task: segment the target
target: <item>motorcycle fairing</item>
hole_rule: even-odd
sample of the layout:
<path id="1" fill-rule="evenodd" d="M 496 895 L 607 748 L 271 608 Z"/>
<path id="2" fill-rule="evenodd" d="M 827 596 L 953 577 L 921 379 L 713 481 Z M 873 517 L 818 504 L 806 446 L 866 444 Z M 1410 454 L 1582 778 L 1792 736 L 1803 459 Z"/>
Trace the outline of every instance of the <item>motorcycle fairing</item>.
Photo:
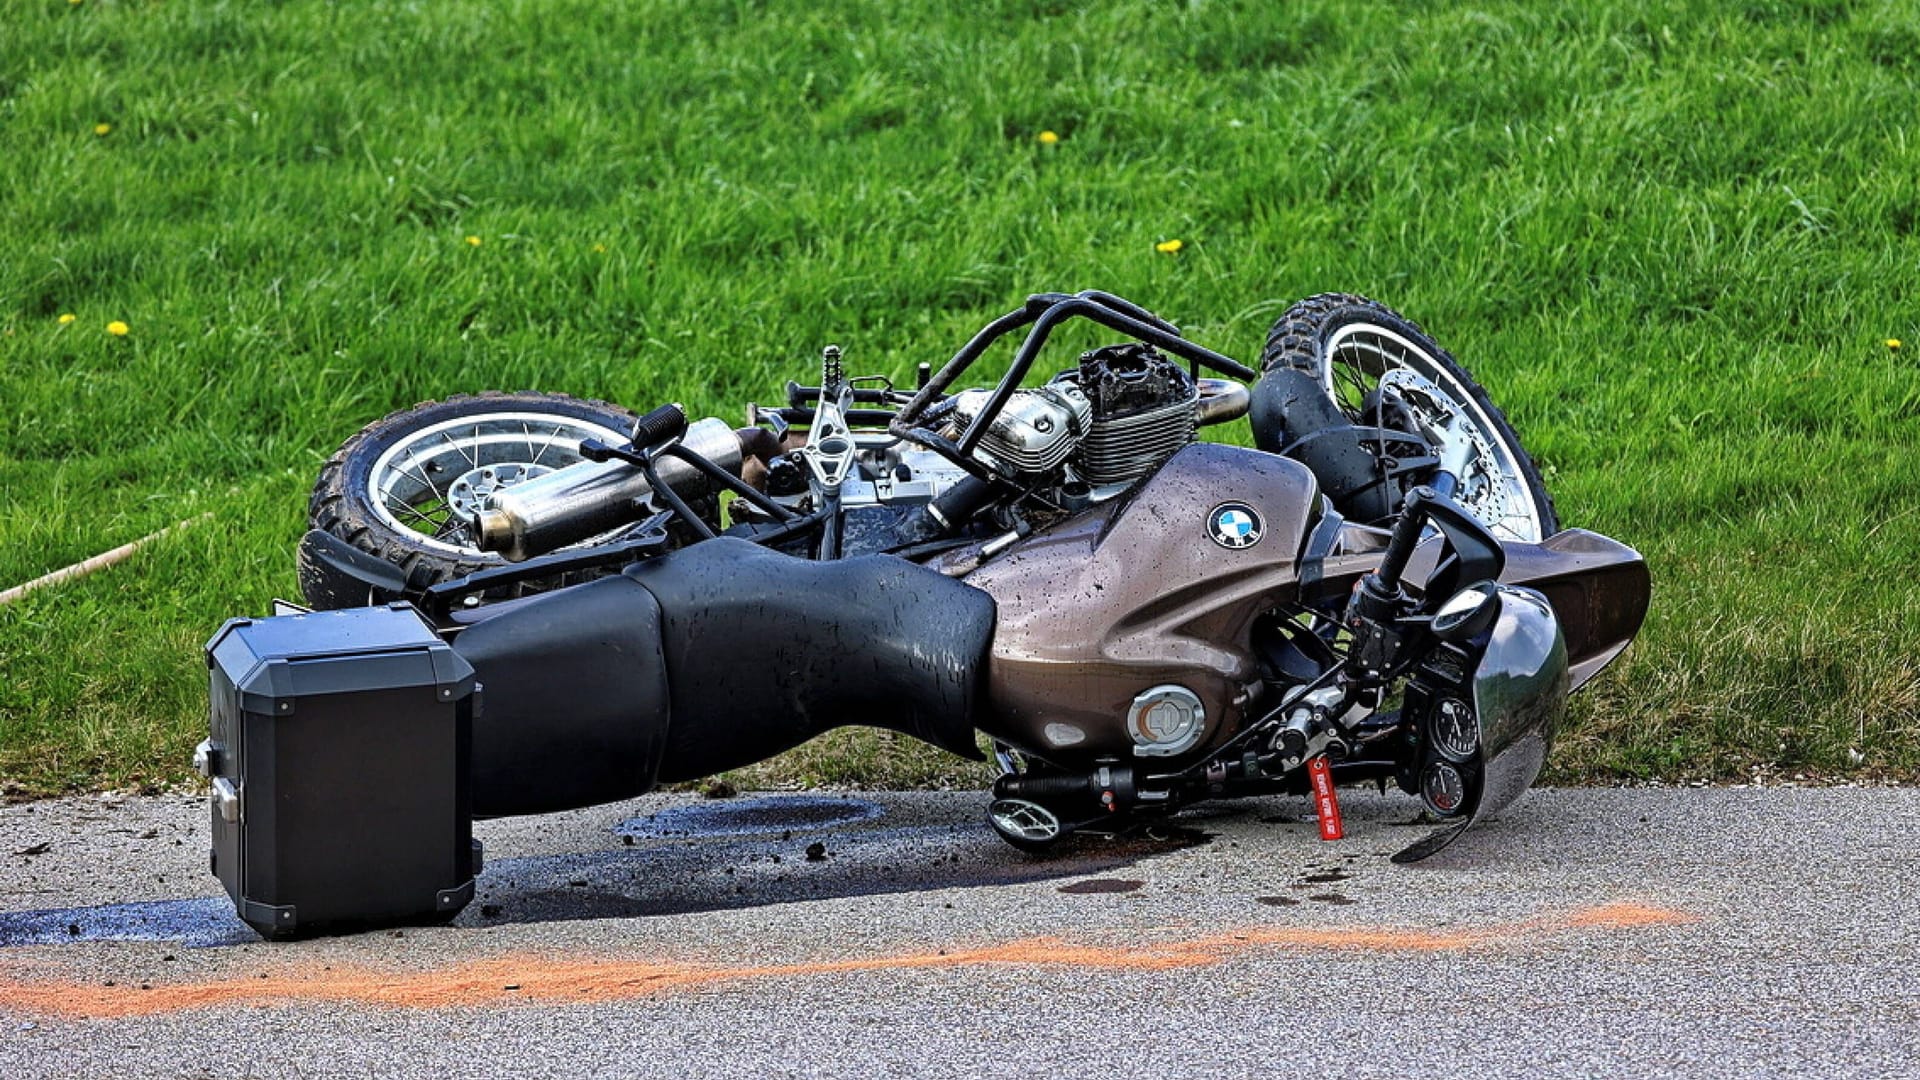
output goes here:
<path id="1" fill-rule="evenodd" d="M 1517 802 L 1537 778 L 1565 713 L 1570 684 L 1568 652 L 1560 621 L 1545 596 L 1534 590 L 1501 584 L 1496 591 L 1501 606 L 1475 669 L 1473 681 L 1474 714 L 1479 728 L 1478 759 L 1467 771 L 1469 808 L 1457 819 L 1393 856 L 1395 863 L 1413 863 L 1439 852 L 1472 826 L 1495 815 Z"/>
<path id="2" fill-rule="evenodd" d="M 1501 542 L 1505 563 L 1499 582 L 1537 590 L 1549 601 L 1566 636 L 1572 689 L 1578 689 L 1620 654 L 1633 639 L 1644 620 L 1650 600 L 1650 574 L 1644 559 L 1633 548 L 1602 535 L 1578 528 L 1560 531 L 1536 544 L 1510 540 Z M 1344 593 L 1358 577 L 1377 566 L 1386 535 L 1378 530 L 1348 525 L 1343 531 L 1336 553 L 1325 560 L 1326 593 Z M 1408 563 L 1404 581 L 1417 592 L 1422 590 L 1446 552 L 1440 536 L 1432 535 L 1423 540 Z"/>
<path id="3" fill-rule="evenodd" d="M 1578 689 L 1627 648 L 1643 624 L 1650 602 L 1650 572 L 1645 562 L 1634 549 L 1599 534 L 1579 529 L 1568 529 L 1536 544 L 1505 544 L 1507 562 L 1501 581 L 1535 590 L 1548 600 L 1566 637 L 1571 688 Z"/>

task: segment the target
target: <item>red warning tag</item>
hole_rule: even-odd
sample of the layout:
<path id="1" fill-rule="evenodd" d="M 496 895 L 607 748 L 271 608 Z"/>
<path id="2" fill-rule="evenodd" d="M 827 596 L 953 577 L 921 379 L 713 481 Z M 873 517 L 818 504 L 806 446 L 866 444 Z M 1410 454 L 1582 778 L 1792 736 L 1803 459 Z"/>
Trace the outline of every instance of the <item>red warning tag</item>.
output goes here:
<path id="1" fill-rule="evenodd" d="M 1309 763 L 1309 771 L 1312 793 L 1321 839 L 1327 841 L 1338 840 L 1344 836 L 1343 824 L 1329 762 L 1323 754 L 1314 758 Z"/>

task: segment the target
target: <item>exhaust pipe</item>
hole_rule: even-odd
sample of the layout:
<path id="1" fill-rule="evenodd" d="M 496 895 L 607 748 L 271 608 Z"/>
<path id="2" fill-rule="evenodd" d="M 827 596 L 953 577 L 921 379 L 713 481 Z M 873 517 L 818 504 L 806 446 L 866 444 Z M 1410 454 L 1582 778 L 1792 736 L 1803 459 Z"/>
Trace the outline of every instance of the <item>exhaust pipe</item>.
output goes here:
<path id="1" fill-rule="evenodd" d="M 1229 422 L 1247 414 L 1251 403 L 1251 392 L 1246 385 L 1226 379 L 1204 378 L 1198 380 L 1199 397 L 1196 406 L 1196 426 L 1208 426 Z"/>
<path id="2" fill-rule="evenodd" d="M 478 546 L 515 562 L 544 554 L 638 521 L 652 510 L 653 488 L 641 470 L 623 461 L 577 463 L 494 493 L 490 507 L 477 516 Z M 734 476 L 740 475 L 744 457 L 742 438 L 721 419 L 708 417 L 689 426 L 680 443 Z M 713 488 L 708 476 L 675 457 L 662 457 L 654 464 L 660 480 L 683 497 L 704 495 Z"/>

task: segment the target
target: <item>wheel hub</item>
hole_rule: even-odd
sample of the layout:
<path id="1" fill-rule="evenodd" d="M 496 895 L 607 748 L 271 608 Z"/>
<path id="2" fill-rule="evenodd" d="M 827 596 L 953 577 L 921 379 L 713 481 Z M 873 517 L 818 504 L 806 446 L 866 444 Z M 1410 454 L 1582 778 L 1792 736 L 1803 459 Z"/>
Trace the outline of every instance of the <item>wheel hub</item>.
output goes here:
<path id="1" fill-rule="evenodd" d="M 447 493 L 447 503 L 461 518 L 470 520 L 481 511 L 492 508 L 492 498 L 497 491 L 552 472 L 553 468 L 543 465 L 503 462 L 470 470 L 453 481 Z"/>

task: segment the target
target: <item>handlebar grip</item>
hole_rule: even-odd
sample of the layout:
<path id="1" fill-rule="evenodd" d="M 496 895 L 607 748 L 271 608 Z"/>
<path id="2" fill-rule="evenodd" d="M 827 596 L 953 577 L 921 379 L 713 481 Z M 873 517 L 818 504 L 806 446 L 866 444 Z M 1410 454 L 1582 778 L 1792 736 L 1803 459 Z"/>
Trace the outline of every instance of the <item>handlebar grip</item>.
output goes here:
<path id="1" fill-rule="evenodd" d="M 1418 486 L 1408 493 L 1384 554 L 1375 576 L 1383 592 L 1391 593 L 1398 588 L 1401 578 L 1422 536 L 1428 517 L 1427 506 L 1438 497 L 1430 487 Z"/>
<path id="2" fill-rule="evenodd" d="M 688 427 L 688 417 L 679 404 L 668 404 L 661 406 L 635 420 L 631 436 L 631 443 L 637 449 L 648 449 L 678 439 L 684 435 Z"/>

